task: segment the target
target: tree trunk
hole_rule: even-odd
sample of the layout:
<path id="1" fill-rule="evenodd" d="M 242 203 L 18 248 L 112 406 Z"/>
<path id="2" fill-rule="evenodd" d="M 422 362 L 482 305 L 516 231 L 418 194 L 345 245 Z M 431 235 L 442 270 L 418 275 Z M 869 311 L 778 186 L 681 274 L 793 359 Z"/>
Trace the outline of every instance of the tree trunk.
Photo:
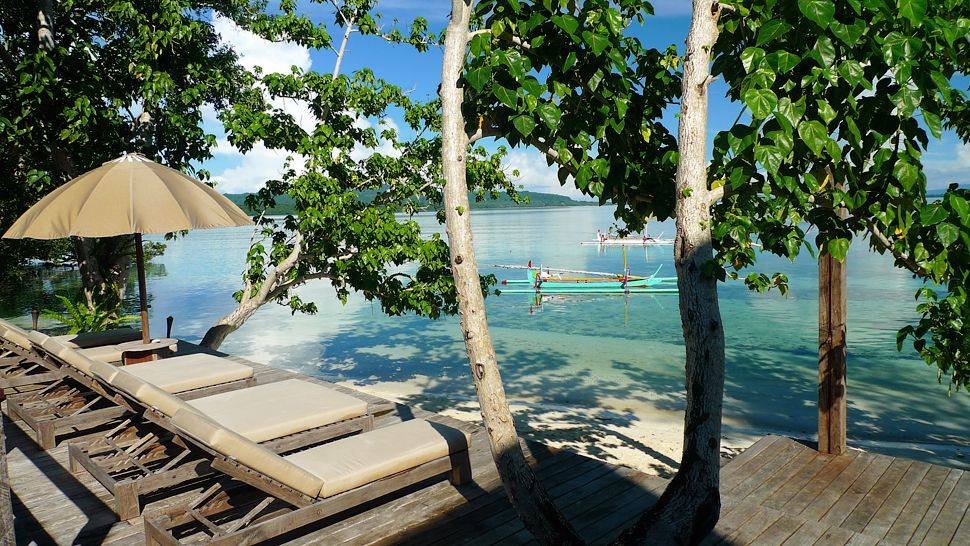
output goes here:
<path id="1" fill-rule="evenodd" d="M 452 11 L 445 38 L 440 96 L 442 104 L 442 162 L 445 181 L 444 206 L 454 279 L 457 287 L 461 328 L 493 458 L 509 499 L 528 530 L 543 544 L 578 544 L 582 542 L 539 482 L 522 451 L 508 404 L 488 327 L 480 278 L 473 247 L 465 163 L 468 141 L 462 111 L 463 92 L 459 83 L 464 64 L 468 39 L 471 0 L 452 0 Z"/>
<path id="2" fill-rule="evenodd" d="M 228 335 L 237 330 L 263 305 L 254 300 L 244 300 L 231 312 L 219 320 L 216 324 L 209 328 L 200 343 L 200 345 L 217 351 Z"/>
<path id="3" fill-rule="evenodd" d="M 678 138 L 680 156 L 676 178 L 676 225 L 675 262 L 678 275 L 679 301 L 686 354 L 686 389 L 687 401 L 682 459 L 677 473 L 656 504 L 620 537 L 622 543 L 679 544 L 696 544 L 709 534 L 718 520 L 720 507 L 719 482 L 719 454 L 724 375 L 724 337 L 717 296 L 716 279 L 705 266 L 713 261 L 710 222 L 711 195 L 707 187 L 706 158 L 706 141 L 710 52 L 717 38 L 717 21 L 722 6 L 711 0 L 694 0 L 684 68 Z"/>

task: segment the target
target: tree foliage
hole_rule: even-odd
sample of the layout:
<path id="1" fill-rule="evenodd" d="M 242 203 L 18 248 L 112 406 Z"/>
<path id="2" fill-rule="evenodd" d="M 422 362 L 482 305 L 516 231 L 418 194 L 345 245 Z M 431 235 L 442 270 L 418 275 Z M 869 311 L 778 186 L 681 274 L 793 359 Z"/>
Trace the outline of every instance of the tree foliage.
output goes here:
<path id="1" fill-rule="evenodd" d="M 724 185 L 725 197 L 715 208 L 719 257 L 732 276 L 756 263 L 757 254 L 748 242 L 756 238 L 768 252 L 794 259 L 802 247 L 817 248 L 843 260 L 853 238 L 867 237 L 874 251 L 893 254 L 897 266 L 908 269 L 925 284 L 917 292 L 919 320 L 899 332 L 900 348 L 907 337 L 927 362 L 934 365 L 953 387 L 970 387 L 970 302 L 966 301 L 970 280 L 970 212 L 967 191 L 951 188 L 940 201 L 927 200 L 922 160 L 932 137 L 940 138 L 945 124 L 966 133 L 963 92 L 952 82 L 967 66 L 970 7 L 959 1 L 852 1 L 836 12 L 832 0 L 783 3 L 765 0 L 737 4 L 737 13 L 723 20 L 713 69 L 729 84 L 729 97 L 746 105 L 751 118 L 717 134 L 711 171 L 712 185 Z M 750 274 L 746 280 L 757 289 L 770 284 L 766 275 Z M 843 219 L 834 204 L 844 207 L 847 213 Z"/>
<path id="2" fill-rule="evenodd" d="M 713 207 L 717 262 L 709 267 L 712 276 L 742 278 L 753 289 L 788 288 L 785 274 L 752 271 L 759 253 L 751 243 L 757 239 L 767 251 L 793 259 L 804 248 L 844 257 L 853 237 L 867 237 L 875 251 L 893 253 L 897 265 L 908 269 L 928 283 L 917 292 L 919 321 L 900 330 L 900 344 L 909 337 L 919 353 L 957 388 L 969 386 L 967 244 L 970 239 L 965 190 L 953 189 L 939 202 L 928 201 L 921 158 L 931 139 L 947 128 L 968 139 L 966 96 L 953 80 L 967 68 L 968 7 L 962 2 L 907 1 L 905 7 L 889 0 L 851 1 L 838 11 L 831 0 L 784 2 L 766 0 L 740 5 L 721 20 L 713 73 L 727 81 L 730 97 L 749 113 L 717 136 L 709 183 L 715 194 L 727 196 Z M 479 29 L 471 43 L 466 80 L 471 91 L 467 118 L 487 120 L 485 135 L 505 137 L 511 145 L 533 145 L 558 167 L 562 184 L 570 177 L 581 190 L 617 205 L 617 215 L 635 230 L 647 216 L 670 217 L 673 203 L 673 173 L 677 160 L 676 141 L 661 123 L 663 112 L 679 95 L 679 60 L 674 47 L 661 51 L 643 46 L 630 29 L 653 12 L 647 2 L 570 2 L 494 0 L 478 3 Z M 841 219 L 834 204 L 846 207 L 849 217 Z"/>
<path id="3" fill-rule="evenodd" d="M 425 20 L 415 20 L 407 30 L 384 31 L 372 0 L 352 0 L 338 5 L 331 24 L 312 24 L 292 6 L 284 5 L 283 14 L 274 18 L 275 23 L 251 27 L 265 36 L 285 36 L 299 45 L 335 51 L 334 69 L 330 74 L 293 67 L 290 73 L 257 74 L 259 82 L 221 116 L 229 140 L 244 152 L 257 144 L 291 153 L 289 169 L 247 199 L 250 210 L 270 211 L 283 196 L 294 203 L 294 212 L 278 219 L 261 213 L 256 221 L 261 229 L 249 252 L 243 289 L 235 294 L 240 306 L 211 329 L 204 342 L 214 347 L 261 305 L 273 301 L 288 306 L 295 312 L 315 313 L 316 306 L 291 289 L 312 279 L 328 278 L 342 301 L 355 290 L 393 316 L 410 312 L 434 318 L 457 310 L 447 244 L 436 234 L 425 237 L 412 215 L 429 205 L 440 210 L 443 183 L 440 172 L 440 116 L 438 102 L 415 102 L 408 93 L 365 68 L 347 75 L 340 72 L 347 38 L 356 33 L 380 37 L 393 44 L 404 44 L 423 50 L 441 39 L 428 31 Z M 504 147 L 493 153 L 478 147 L 469 151 L 468 162 L 474 189 L 482 199 L 502 191 L 517 199 L 517 192 L 502 165 Z M 303 125 L 278 105 L 283 103 L 304 105 L 313 115 L 313 124 Z M 400 130 L 389 120 L 392 112 L 402 115 L 407 126 Z M 330 37 L 344 35 L 339 45 Z"/>
<path id="4" fill-rule="evenodd" d="M 210 106 L 220 109 L 231 103 L 251 79 L 237 63 L 235 53 L 221 45 L 210 20 L 213 12 L 244 21 L 261 3 L 246 0 L 133 2 L 125 0 L 68 0 L 57 2 L 10 2 L 0 12 L 0 169 L 3 199 L 0 209 L 0 229 L 4 229 L 42 196 L 69 179 L 127 151 L 139 151 L 157 161 L 205 179 L 208 174 L 193 167 L 208 157 L 216 139 L 202 128 L 203 108 Z M 131 237 L 119 241 L 107 240 L 86 247 L 93 252 L 82 261 L 91 268 L 84 281 L 124 287 L 130 265 Z M 1 241 L 5 272 L 29 257 L 48 254 L 39 243 Z M 51 252 L 64 252 L 63 242 Z M 37 21 L 44 20 L 49 24 L 40 28 Z"/>

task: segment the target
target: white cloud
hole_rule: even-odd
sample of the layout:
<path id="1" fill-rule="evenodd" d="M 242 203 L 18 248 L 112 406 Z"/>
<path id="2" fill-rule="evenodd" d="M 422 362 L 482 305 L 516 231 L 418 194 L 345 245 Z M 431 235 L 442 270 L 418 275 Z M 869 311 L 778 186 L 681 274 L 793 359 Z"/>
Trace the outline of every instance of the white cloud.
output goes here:
<path id="1" fill-rule="evenodd" d="M 293 65 L 304 71 L 310 69 L 312 62 L 308 48 L 294 43 L 277 43 L 262 38 L 237 26 L 229 19 L 216 15 L 213 20 L 213 25 L 224 43 L 231 47 L 237 54 L 241 65 L 250 70 L 258 66 L 266 73 L 289 73 Z M 212 175 L 219 191 L 227 193 L 253 192 L 262 187 L 266 180 L 279 177 L 284 169 L 289 152 L 268 149 L 260 143 L 244 155 L 225 140 L 221 138 L 213 152 L 217 157 L 234 165 Z M 304 130 L 311 131 L 315 128 L 316 119 L 307 102 L 291 99 L 275 98 L 270 101 L 274 106 L 291 115 Z M 215 127 L 215 132 L 222 132 L 222 127 L 216 116 L 214 108 L 208 106 L 203 109 L 203 123 Z M 295 157 L 293 167 L 302 168 L 303 158 Z"/>
<path id="2" fill-rule="evenodd" d="M 570 176 L 565 186 L 559 184 L 556 167 L 547 165 L 543 155 L 537 151 L 529 149 L 530 150 L 511 150 L 506 158 L 506 168 L 519 170 L 519 176 L 516 180 L 516 185 L 523 184 L 526 190 L 564 195 L 576 198 L 589 200 L 589 196 L 584 196 L 574 185 Z"/>
<path id="3" fill-rule="evenodd" d="M 240 154 L 228 141 L 220 140 L 213 153 L 220 155 L 238 156 L 242 158 L 237 165 L 228 168 L 213 176 L 217 190 L 223 193 L 238 193 L 253 192 L 262 187 L 266 180 L 279 178 L 285 168 L 287 156 L 293 156 L 284 151 L 268 149 L 260 143 L 244 155 Z M 303 168 L 303 158 L 294 155 L 291 165 L 299 170 Z"/>
<path id="4" fill-rule="evenodd" d="M 390 129 L 400 135 L 400 130 L 398 125 L 390 118 L 384 118 L 379 121 L 378 125 L 375 129 L 378 134 L 378 146 L 372 149 L 364 148 L 358 145 L 351 152 L 350 157 L 355 161 L 359 161 L 375 153 L 379 153 L 385 156 L 392 157 L 400 157 L 400 151 L 394 148 L 391 142 L 380 137 L 383 130 Z M 373 127 L 373 123 L 369 120 L 363 117 L 359 117 L 355 120 L 354 125 L 359 128 L 366 128 Z"/>
<path id="5" fill-rule="evenodd" d="M 307 70 L 311 65 L 310 51 L 306 47 L 293 43 L 280 43 L 269 41 L 239 27 L 232 21 L 219 15 L 215 15 L 213 22 L 214 27 L 221 37 L 223 42 L 231 46 L 238 56 L 240 64 L 250 70 L 257 66 L 262 67 L 264 73 L 280 72 L 289 73 L 292 66 L 296 66 L 303 70 Z"/>
<path id="6" fill-rule="evenodd" d="M 944 188 L 951 182 L 966 184 L 970 181 L 968 174 L 970 170 L 970 144 L 954 140 L 951 145 L 951 149 L 946 151 L 936 151 L 936 147 L 942 147 L 944 142 L 932 143 L 929 151 L 923 157 L 924 168 L 929 188 Z"/>

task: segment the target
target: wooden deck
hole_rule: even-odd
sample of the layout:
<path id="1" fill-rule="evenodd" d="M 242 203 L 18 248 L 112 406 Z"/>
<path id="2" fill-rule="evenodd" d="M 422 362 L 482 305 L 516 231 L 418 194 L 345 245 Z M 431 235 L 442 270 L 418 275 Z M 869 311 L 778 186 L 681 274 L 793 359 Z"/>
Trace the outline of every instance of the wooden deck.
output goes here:
<path id="1" fill-rule="evenodd" d="M 791 439 L 767 436 L 724 466 L 722 475 L 724 511 L 708 544 L 970 544 L 970 472 L 856 451 L 841 457 L 825 456 Z M 483 431 L 471 425 L 344 389 L 387 411 L 378 419 L 377 427 L 418 416 L 472 431 L 473 483 L 456 489 L 444 481 L 409 491 L 284 537 L 279 544 L 524 544 L 533 542 L 511 509 L 498 480 Z M 5 422 L 18 544 L 142 544 L 142 520 L 119 524 L 106 503 L 107 492 L 84 472 L 73 476 L 67 469 L 66 443 L 43 453 L 16 423 Z M 641 512 L 651 505 L 665 486 L 667 480 L 529 442 L 525 446 L 543 482 L 585 539 L 592 543 L 608 543 Z M 179 503 L 201 488 L 195 485 L 152 499 L 145 508 L 146 514 Z M 236 359 L 256 367 L 259 384 L 295 377 L 292 373 Z"/>

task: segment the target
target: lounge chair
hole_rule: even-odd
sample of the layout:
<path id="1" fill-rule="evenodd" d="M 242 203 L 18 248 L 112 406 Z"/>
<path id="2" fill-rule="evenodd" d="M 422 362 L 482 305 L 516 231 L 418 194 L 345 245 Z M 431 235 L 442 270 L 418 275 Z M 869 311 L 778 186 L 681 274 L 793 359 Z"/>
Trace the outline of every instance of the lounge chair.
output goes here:
<path id="1" fill-rule="evenodd" d="M 373 411 L 383 408 L 370 408 L 366 402 L 318 383 L 295 379 L 289 379 L 187 401 L 175 400 L 159 401 L 165 397 L 153 389 L 144 389 L 134 377 L 116 383 L 132 404 L 143 404 L 150 421 L 140 423 L 126 420 L 105 435 L 86 443 L 71 443 L 68 448 L 71 472 L 84 468 L 104 486 L 115 499 L 114 508 L 120 519 L 128 520 L 140 514 L 139 498 L 143 495 L 212 474 L 208 459 L 190 446 L 176 440 L 171 431 L 170 419 L 178 409 L 195 410 L 227 428 L 275 452 L 284 453 L 350 434 L 371 430 L 374 422 Z"/>
<path id="2" fill-rule="evenodd" d="M 3 390 L 0 396 L 15 393 L 36 390 L 35 386 L 60 379 L 62 375 L 56 364 L 45 358 L 32 345 L 28 332 L 0 318 L 0 386 Z M 92 358 L 109 362 L 121 360 L 122 352 L 113 347 L 118 344 L 141 338 L 141 331 L 128 328 L 124 328 L 97 333 L 70 334 L 53 337 L 69 347 L 82 350 L 85 355 Z"/>
<path id="3" fill-rule="evenodd" d="M 181 436 L 209 454 L 212 467 L 234 479 L 237 483 L 218 482 L 188 504 L 157 516 L 145 515 L 146 544 L 180 545 L 182 538 L 203 532 L 205 544 L 222 545 L 250 544 L 270 539 L 445 474 L 452 484 L 459 485 L 472 479 L 468 453 L 469 437 L 465 432 L 437 423 L 415 419 L 331 442 L 286 456 L 281 456 L 223 427 L 195 411 L 179 410 L 172 421 Z M 260 501 L 244 507 L 235 506 L 227 489 L 239 486 L 238 481 L 251 486 L 266 496 Z"/>
<path id="4" fill-rule="evenodd" d="M 45 357 L 57 362 L 65 376 L 63 381 L 28 396 L 7 398 L 7 410 L 11 418 L 19 418 L 33 431 L 37 442 L 42 449 L 54 448 L 58 437 L 105 425 L 128 412 L 139 410 L 126 405 L 109 384 L 113 374 L 117 374 L 119 367 L 85 356 L 82 350 L 73 349 L 54 339 L 39 332 L 31 332 L 29 336 L 34 346 L 45 353 Z M 139 376 L 157 383 L 159 388 L 185 399 L 192 399 L 255 385 L 252 368 L 221 357 L 201 353 L 173 357 L 124 367 L 127 375 Z"/>

